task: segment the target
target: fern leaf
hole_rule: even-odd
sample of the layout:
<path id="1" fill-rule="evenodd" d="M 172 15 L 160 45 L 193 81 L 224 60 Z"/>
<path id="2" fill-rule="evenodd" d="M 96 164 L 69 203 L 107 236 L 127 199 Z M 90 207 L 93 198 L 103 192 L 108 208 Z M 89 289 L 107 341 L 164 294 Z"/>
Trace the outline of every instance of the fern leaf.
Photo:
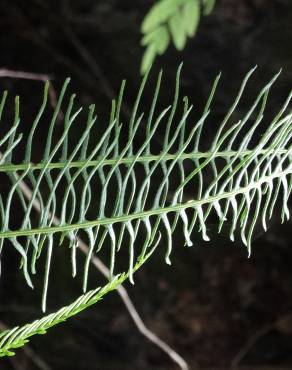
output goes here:
<path id="1" fill-rule="evenodd" d="M 178 7 L 184 3 L 184 0 L 162 0 L 154 4 L 154 5 L 144 19 L 141 28 L 142 32 L 145 34 L 149 32 L 154 30 L 156 27 L 165 22 L 174 14 L 177 12 Z"/>
<path id="2" fill-rule="evenodd" d="M 196 33 L 201 14 L 201 6 L 205 16 L 210 14 L 215 4 L 215 0 L 202 0 L 202 4 L 200 0 L 160 0 L 154 4 L 143 20 L 141 30 L 143 37 L 140 43 L 147 48 L 142 58 L 141 69 L 141 73 L 144 74 L 149 70 L 157 55 L 163 54 L 172 40 L 177 50 L 182 50 L 185 46 L 188 37 L 193 37 Z"/>
<path id="3" fill-rule="evenodd" d="M 230 240 L 234 240 L 237 231 L 250 254 L 252 237 L 256 223 L 261 223 L 266 230 L 268 220 L 272 215 L 277 204 L 282 204 L 282 222 L 290 217 L 288 203 L 292 187 L 291 140 L 292 133 L 291 92 L 279 111 L 269 123 L 264 121 L 264 113 L 270 91 L 278 76 L 274 76 L 260 91 L 245 114 L 239 120 L 234 122 L 234 115 L 254 70 L 250 71 L 244 79 L 230 108 L 220 123 L 208 150 L 202 148 L 201 140 L 220 78 L 216 78 L 206 104 L 199 118 L 194 123 L 191 117 L 192 109 L 187 99 L 180 96 L 180 67 L 177 72 L 174 96 L 172 105 L 157 113 L 157 105 L 162 77 L 160 72 L 148 114 L 141 113 L 141 101 L 147 81 L 147 74 L 143 79 L 128 125 L 120 123 L 120 112 L 125 84 L 122 84 L 117 102 L 113 102 L 107 127 L 97 140 L 95 107 L 91 105 L 88 109 L 86 124 L 73 148 L 69 145 L 81 107 L 76 107 L 75 95 L 71 96 L 65 113 L 63 127 L 56 132 L 56 119 L 63 103 L 70 80 L 66 80 L 49 124 L 46 141 L 41 147 L 36 136 L 47 108 L 48 84 L 45 84 L 43 101 L 26 140 L 19 132 L 20 120 L 19 99 L 15 98 L 15 114 L 11 127 L 0 140 L 0 174 L 4 181 L 10 184 L 9 191 L 0 193 L 0 256 L 8 242 L 19 254 L 21 271 L 28 285 L 33 286 L 34 277 L 45 257 L 45 270 L 43 278 L 42 309 L 46 309 L 51 269 L 57 251 L 56 246 L 67 240 L 71 255 L 72 276 L 81 275 L 83 280 L 83 289 L 86 294 L 91 256 L 104 249 L 113 282 L 121 281 L 116 276 L 127 276 L 133 284 L 133 273 L 147 257 L 156 251 L 161 234 L 166 239 L 165 260 L 170 265 L 173 246 L 173 235 L 175 231 L 180 232 L 187 246 L 193 246 L 193 230 L 197 228 L 205 242 L 210 240 L 207 229 L 208 218 L 217 216 L 219 233 L 224 226 L 229 227 Z M 10 355 L 10 349 L 22 344 L 29 336 L 37 333 L 35 329 L 56 321 L 49 319 L 2 334 L 0 348 L 1 355 Z M 76 267 L 79 257 L 77 236 L 87 237 L 89 248 L 81 273 Z M 18 203 L 22 214 L 20 227 L 14 228 L 12 206 Z M 126 250 L 128 262 L 117 271 L 117 255 L 120 250 Z M 164 139 L 159 152 L 153 153 L 155 136 L 164 131 Z M 16 150 L 21 144 L 25 148 L 22 162 L 14 161 Z M 5 108 L 7 93 L 3 93 L 0 105 L 0 119 Z M 38 162 L 33 159 L 38 155 L 34 147 L 43 148 L 42 160 Z M 97 297 L 96 292 L 79 298 L 84 304 L 83 297 Z M 69 316 L 77 312 L 64 309 Z M 25 185 L 33 191 L 28 196 Z M 33 212 L 37 202 L 38 213 Z M 258 140 L 257 132 L 263 132 Z"/>
<path id="4" fill-rule="evenodd" d="M 170 18 L 169 23 L 170 33 L 171 33 L 174 44 L 177 49 L 177 50 L 181 50 L 184 48 L 186 41 L 187 36 L 185 30 L 185 25 L 181 22 L 181 18 L 179 14 L 175 14 Z"/>
<path id="5" fill-rule="evenodd" d="M 216 1 L 217 0 L 203 0 L 203 9 L 204 15 L 209 15 L 212 11 L 215 5 Z"/>
<path id="6" fill-rule="evenodd" d="M 184 26 L 186 30 L 188 36 L 193 37 L 196 33 L 197 29 L 200 19 L 200 3 L 197 1 L 188 1 L 184 6 L 182 12 Z"/>

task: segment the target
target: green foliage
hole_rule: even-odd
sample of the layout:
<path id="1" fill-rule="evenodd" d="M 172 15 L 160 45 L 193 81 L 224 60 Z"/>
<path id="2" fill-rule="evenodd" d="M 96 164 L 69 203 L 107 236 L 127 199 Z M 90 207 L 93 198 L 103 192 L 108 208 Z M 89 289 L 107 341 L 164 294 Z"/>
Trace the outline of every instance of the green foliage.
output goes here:
<path id="1" fill-rule="evenodd" d="M 128 276 L 127 274 L 122 274 L 117 276 L 111 281 L 103 287 L 88 291 L 87 293 L 82 295 L 68 306 L 65 306 L 56 312 L 50 314 L 23 326 L 18 326 L 0 333 L 0 357 L 12 356 L 15 354 L 14 350 L 23 346 L 29 342 L 30 337 L 37 335 L 41 335 L 46 334 L 48 329 L 59 324 L 64 322 L 68 319 L 93 305 L 102 299 L 103 296 L 116 289 L 118 285 L 124 282 Z M 142 259 L 135 266 L 134 270 L 138 269 L 145 261 L 149 256 L 149 255 Z"/>
<path id="2" fill-rule="evenodd" d="M 157 105 L 163 73 L 159 73 L 151 107 L 141 114 L 142 96 L 147 80 L 145 76 L 140 87 L 129 122 L 121 124 L 120 113 L 125 83 L 121 87 L 118 99 L 114 101 L 105 131 L 100 134 L 93 104 L 88 108 L 86 124 L 82 128 L 78 141 L 74 143 L 73 129 L 82 108 L 76 107 L 75 95 L 71 96 L 65 112 L 63 127 L 56 124 L 69 81 L 65 82 L 50 121 L 46 141 L 40 146 L 38 132 L 42 129 L 41 120 L 47 112 L 48 82 L 44 88 L 43 101 L 26 140 L 18 133 L 20 121 L 19 98 L 15 98 L 15 114 L 11 127 L 0 140 L 0 174 L 10 186 L 7 193 L 0 193 L 0 256 L 5 243 L 9 243 L 19 255 L 21 271 L 28 285 L 33 288 L 33 276 L 43 270 L 41 261 L 45 260 L 42 307 L 45 311 L 52 263 L 58 252 L 58 244 L 66 245 L 71 255 L 68 260 L 73 276 L 77 275 L 77 260 L 80 260 L 77 237 L 86 237 L 89 247 L 82 272 L 84 294 L 73 303 L 55 313 L 29 324 L 0 333 L 0 354 L 4 356 L 13 354 L 13 349 L 24 344 L 30 336 L 40 333 L 91 305 L 127 278 L 133 283 L 133 273 L 158 247 L 161 236 L 166 239 L 165 262 L 170 265 L 174 232 L 181 233 L 186 246 L 192 246 L 193 229 L 198 230 L 204 240 L 209 241 L 207 222 L 209 217 L 218 218 L 218 233 L 226 224 L 232 241 L 238 232 L 250 255 L 252 237 L 256 223 L 261 223 L 265 230 L 277 204 L 281 203 L 282 221 L 289 218 L 288 200 L 292 189 L 292 135 L 291 92 L 279 111 L 270 122 L 263 122 L 265 108 L 271 88 L 278 76 L 274 76 L 261 90 L 240 120 L 233 118 L 254 69 L 246 75 L 230 108 L 216 129 L 213 121 L 214 139 L 207 150 L 202 147 L 203 127 L 207 120 L 211 121 L 210 109 L 220 77 L 215 78 L 207 103 L 196 121 L 191 116 L 192 109 L 187 98 L 180 96 L 180 67 L 177 72 L 174 96 L 172 105 L 157 113 Z M 91 258 L 102 251 L 107 257 L 111 275 L 110 282 L 99 290 L 86 292 Z M 116 261 L 121 250 L 126 251 L 127 265 L 117 272 Z M 13 207 L 18 204 L 22 224 L 15 229 Z M 23 161 L 17 162 L 14 158 L 20 144 L 24 146 Z M 0 121 L 5 108 L 7 93 L 3 93 L 0 105 Z M 34 161 L 35 149 L 43 148 L 42 160 Z M 164 133 L 159 151 L 156 149 L 160 131 Z M 24 183 L 33 191 L 26 197 Z M 38 203 L 38 214 L 32 210 Z M 259 138 L 256 133 L 259 129 L 262 134 Z"/>
<path id="3" fill-rule="evenodd" d="M 63 307 L 58 311 L 33 322 L 20 327 L 16 327 L 12 329 L 5 331 L 0 334 L 0 357 L 11 356 L 15 354 L 14 350 L 24 345 L 28 342 L 30 337 L 39 334 L 46 334 L 47 330 L 52 327 L 67 320 L 69 318 L 75 315 L 99 301 L 106 294 L 117 287 L 125 278 L 123 275 L 122 277 L 117 277 L 101 289 L 99 288 L 92 290 L 81 296 L 78 299 L 68 306 Z"/>
<path id="4" fill-rule="evenodd" d="M 141 65 L 141 73 L 144 74 L 149 69 L 157 55 L 162 55 L 166 50 L 172 40 L 177 50 L 182 50 L 185 46 L 188 37 L 192 37 L 196 34 L 201 14 L 201 7 L 202 9 L 203 15 L 209 15 L 213 8 L 216 0 L 203 0 L 201 4 L 201 0 L 159 0 L 153 6 L 145 17 L 142 24 L 141 29 L 143 36 L 141 43 L 146 48 Z"/>

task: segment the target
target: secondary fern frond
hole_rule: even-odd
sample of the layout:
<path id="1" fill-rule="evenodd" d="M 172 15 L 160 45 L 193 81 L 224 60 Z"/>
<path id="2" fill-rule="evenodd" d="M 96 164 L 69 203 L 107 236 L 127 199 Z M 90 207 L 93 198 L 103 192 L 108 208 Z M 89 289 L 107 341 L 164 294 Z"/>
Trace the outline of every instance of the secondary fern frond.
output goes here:
<path id="1" fill-rule="evenodd" d="M 204 16 L 209 15 L 213 8 L 216 0 L 158 0 L 152 7 L 145 17 L 142 24 L 141 29 L 143 36 L 141 43 L 146 49 L 142 59 L 141 68 L 141 73 L 144 74 L 151 66 L 157 55 L 162 55 L 168 47 L 171 41 L 172 41 L 177 50 L 182 50 L 185 46 L 188 37 L 193 37 L 196 33 L 200 19 L 202 12 Z"/>
<path id="2" fill-rule="evenodd" d="M 118 275 L 100 289 L 100 287 L 89 291 L 79 297 L 69 305 L 63 307 L 56 312 L 52 313 L 25 325 L 6 330 L 0 333 L 0 357 L 12 356 L 16 353 L 14 351 L 28 343 L 31 337 L 35 335 L 41 335 L 46 334 L 47 330 L 54 326 L 64 322 L 71 317 L 76 315 L 86 309 L 103 299 L 105 295 L 114 290 L 128 278 L 128 274 L 124 273 L 125 274 Z M 145 261 L 151 256 L 151 251 L 148 255 L 138 261 L 134 267 L 134 271 L 140 268 Z"/>
<path id="3" fill-rule="evenodd" d="M 126 275 L 118 276 L 102 288 L 98 288 L 89 291 L 67 306 L 63 307 L 59 310 L 33 322 L 20 327 L 18 326 L 0 333 L 0 357 L 11 356 L 15 354 L 14 350 L 23 346 L 28 343 L 31 336 L 42 334 L 46 334 L 47 330 L 56 325 L 63 322 L 101 300 L 103 296 L 113 290 L 126 279 Z"/>
<path id="4" fill-rule="evenodd" d="M 19 254 L 21 270 L 29 286 L 33 286 L 32 276 L 37 272 L 42 256 L 46 258 L 42 299 L 42 306 L 45 311 L 51 266 L 57 252 L 56 245 L 68 240 L 71 257 L 72 276 L 77 274 L 78 243 L 77 236 L 87 237 L 89 248 L 82 272 L 84 293 L 87 289 L 90 261 L 93 254 L 105 249 L 112 280 L 116 282 L 117 273 L 126 273 L 132 283 L 134 270 L 156 249 L 161 234 L 168 241 L 164 260 L 170 265 L 174 231 L 181 231 L 187 246 L 192 246 L 192 231 L 197 228 L 205 241 L 209 240 L 207 229 L 208 218 L 217 216 L 219 232 L 229 220 L 229 234 L 232 241 L 237 230 L 250 255 L 252 237 L 256 223 L 260 222 L 265 229 L 278 201 L 282 202 L 282 221 L 289 218 L 288 200 L 292 189 L 292 136 L 291 92 L 281 108 L 268 125 L 263 123 L 264 112 L 271 88 L 278 76 L 274 76 L 261 90 L 241 119 L 234 122 L 234 115 L 254 69 L 249 72 L 243 81 L 235 99 L 219 126 L 208 149 L 203 149 L 202 137 L 205 123 L 210 117 L 210 109 L 220 77 L 216 78 L 205 107 L 195 123 L 191 117 L 192 108 L 186 98 L 181 99 L 179 85 L 181 66 L 177 73 L 173 104 L 160 112 L 156 112 L 162 74 L 159 74 L 151 106 L 147 115 L 140 113 L 142 94 L 146 84 L 147 74 L 143 79 L 129 123 L 123 125 L 120 120 L 120 111 L 124 88 L 123 82 L 117 102 L 113 102 L 107 128 L 97 139 L 95 110 L 93 105 L 89 107 L 86 124 L 77 142 L 72 146 L 70 140 L 73 134 L 73 126 L 81 110 L 75 107 L 75 95 L 71 96 L 65 114 L 63 127 L 58 126 L 58 133 L 56 122 L 70 80 L 65 82 L 50 122 L 41 161 L 35 162 L 34 146 L 40 147 L 37 136 L 41 120 L 47 110 L 48 82 L 44 88 L 43 101 L 26 141 L 18 133 L 20 121 L 19 114 L 19 98 L 15 99 L 15 116 L 11 127 L 0 141 L 0 177 L 10 185 L 7 193 L 1 190 L 0 199 L 0 257 L 3 252 L 4 242 L 9 242 Z M 127 265 L 117 272 L 116 261 L 118 252 L 127 249 Z M 2 354 L 9 354 L 7 343 L 17 345 L 12 332 L 2 337 Z M 22 213 L 20 226 L 16 228 L 12 209 L 14 204 L 20 204 Z M 15 162 L 16 149 L 25 141 L 25 151 L 22 162 Z M 163 129 L 164 135 L 160 150 L 154 153 L 154 141 Z M 4 111 L 7 94 L 4 92 L 0 105 L 0 120 Z M 33 191 L 27 198 L 24 194 L 23 184 L 28 185 Z M 27 333 L 25 329 L 18 328 L 14 333 Z M 39 209 L 36 215 L 33 208 L 37 202 Z"/>

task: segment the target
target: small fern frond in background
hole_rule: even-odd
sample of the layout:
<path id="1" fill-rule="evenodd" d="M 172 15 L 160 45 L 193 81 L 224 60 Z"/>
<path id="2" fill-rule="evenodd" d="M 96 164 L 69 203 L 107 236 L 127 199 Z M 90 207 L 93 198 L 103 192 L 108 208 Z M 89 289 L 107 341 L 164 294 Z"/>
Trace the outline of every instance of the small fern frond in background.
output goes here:
<path id="1" fill-rule="evenodd" d="M 254 228 L 258 222 L 265 228 L 276 207 L 281 209 L 282 222 L 289 218 L 288 202 L 292 187 L 292 135 L 291 92 L 278 113 L 268 122 L 264 122 L 264 113 L 271 88 L 279 75 L 274 76 L 262 89 L 239 120 L 235 113 L 254 70 L 250 71 L 244 79 L 236 96 L 221 122 L 212 122 L 210 111 L 220 77 L 216 78 L 205 106 L 195 121 L 192 115 L 192 108 L 186 97 L 180 97 L 180 67 L 177 73 L 173 103 L 159 112 L 157 106 L 162 78 L 162 71 L 158 77 L 151 105 L 147 111 L 141 102 L 148 75 L 143 78 L 129 122 L 121 123 L 120 113 L 125 85 L 122 83 L 118 99 L 113 102 L 106 129 L 100 133 L 94 106 L 89 106 L 84 127 L 77 127 L 77 117 L 82 113 L 74 95 L 70 96 L 65 112 L 63 125 L 56 125 L 58 115 L 63 105 L 69 80 L 65 82 L 50 120 L 45 142 L 41 145 L 38 134 L 42 128 L 41 122 L 47 115 L 48 82 L 44 87 L 43 100 L 26 139 L 19 133 L 20 121 L 19 97 L 15 98 L 15 114 L 11 126 L 0 139 L 0 175 L 5 187 L 0 194 L 0 258 L 5 247 L 14 247 L 19 256 L 21 270 L 28 285 L 33 288 L 35 275 L 39 275 L 44 260 L 42 307 L 45 312 L 52 264 L 60 252 L 58 245 L 65 245 L 71 253 L 68 262 L 73 276 L 82 275 L 84 294 L 88 289 L 88 279 L 92 255 L 103 253 L 111 275 L 110 283 L 100 290 L 83 295 L 71 305 L 34 323 L 12 329 L 0 335 L 0 355 L 10 355 L 10 349 L 24 344 L 27 338 L 73 315 L 100 299 L 100 292 L 106 292 L 128 277 L 132 284 L 134 271 L 158 248 L 160 238 L 165 238 L 165 262 L 170 265 L 175 232 L 180 233 L 186 246 L 193 246 L 194 230 L 198 231 L 204 240 L 208 241 L 207 222 L 210 217 L 217 219 L 219 233 L 226 226 L 233 241 L 237 231 L 250 254 Z M 88 241 L 89 249 L 81 270 L 78 240 L 80 235 Z M 207 148 L 202 139 L 207 120 L 214 130 L 214 138 Z M 6 92 L 0 101 L 0 123 L 6 108 Z M 19 206 L 20 224 L 15 226 L 14 206 Z M 23 183 L 31 189 L 31 196 L 24 196 Z M 80 130 L 79 140 L 73 143 L 73 131 Z M 163 131 L 161 147 L 157 150 L 157 137 Z M 16 160 L 22 145 L 23 151 L 22 161 Z M 44 152 L 39 160 L 40 147 Z M 38 212 L 33 209 L 37 201 Z"/>
<path id="2" fill-rule="evenodd" d="M 145 17 L 142 24 L 141 29 L 143 36 L 141 43 L 146 49 L 142 59 L 141 68 L 141 73 L 144 74 L 151 66 L 157 55 L 161 55 L 165 52 L 171 41 L 172 41 L 177 50 L 182 50 L 185 46 L 188 37 L 193 37 L 196 33 L 201 16 L 201 12 L 205 15 L 209 15 L 213 8 L 216 0 L 158 0 L 153 6 Z"/>

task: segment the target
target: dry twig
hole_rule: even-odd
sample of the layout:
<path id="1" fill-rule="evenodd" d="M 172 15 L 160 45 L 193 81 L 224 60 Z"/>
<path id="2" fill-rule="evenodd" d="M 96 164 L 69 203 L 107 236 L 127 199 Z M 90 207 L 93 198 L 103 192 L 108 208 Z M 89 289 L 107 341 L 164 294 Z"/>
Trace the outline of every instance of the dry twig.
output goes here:
<path id="1" fill-rule="evenodd" d="M 236 355 L 233 359 L 231 363 L 231 370 L 241 370 L 240 364 L 249 352 L 261 338 L 272 330 L 276 328 L 279 324 L 284 325 L 282 324 L 292 319 L 292 313 L 289 313 L 288 315 L 282 316 L 276 320 L 272 323 L 266 325 L 259 330 L 250 337 L 245 344 Z M 265 369 L 266 370 L 266 366 Z"/>
<path id="2" fill-rule="evenodd" d="M 11 69 L 0 68 L 0 78 L 5 78 L 22 79 L 29 80 L 46 82 L 46 81 L 50 80 L 49 93 L 49 97 L 51 106 L 54 108 L 56 107 L 57 98 L 56 97 L 56 92 L 51 81 L 52 80 L 52 76 L 44 74 L 27 72 L 10 70 Z M 58 120 L 62 120 L 64 116 L 61 110 L 60 110 L 58 114 Z"/>

